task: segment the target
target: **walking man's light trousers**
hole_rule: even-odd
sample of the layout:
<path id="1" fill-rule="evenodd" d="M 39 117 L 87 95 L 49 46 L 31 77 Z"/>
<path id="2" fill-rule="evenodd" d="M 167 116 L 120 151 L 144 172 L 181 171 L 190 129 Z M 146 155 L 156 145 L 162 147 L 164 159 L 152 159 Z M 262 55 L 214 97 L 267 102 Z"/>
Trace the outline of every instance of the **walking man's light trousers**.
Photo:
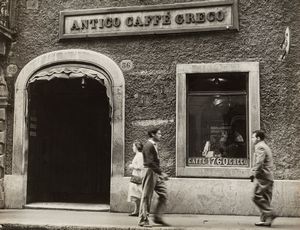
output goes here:
<path id="1" fill-rule="evenodd" d="M 254 195 L 253 200 L 254 202 L 260 210 L 261 214 L 261 221 L 266 221 L 267 218 L 272 216 L 273 215 L 273 211 L 271 207 L 272 194 L 273 188 L 273 181 L 257 179 L 256 185 L 254 191 Z"/>
<path id="2" fill-rule="evenodd" d="M 167 198 L 167 191 L 166 187 L 165 180 L 163 179 L 156 173 L 150 168 L 145 168 L 144 171 L 144 177 L 142 185 L 142 190 L 143 190 L 141 199 L 140 210 L 139 219 L 140 217 L 140 223 L 149 223 L 148 215 L 150 211 L 152 196 L 153 198 L 153 194 L 154 190 L 157 193 L 158 197 L 158 202 L 154 210 L 154 217 L 161 217 L 164 208 L 166 204 Z"/>

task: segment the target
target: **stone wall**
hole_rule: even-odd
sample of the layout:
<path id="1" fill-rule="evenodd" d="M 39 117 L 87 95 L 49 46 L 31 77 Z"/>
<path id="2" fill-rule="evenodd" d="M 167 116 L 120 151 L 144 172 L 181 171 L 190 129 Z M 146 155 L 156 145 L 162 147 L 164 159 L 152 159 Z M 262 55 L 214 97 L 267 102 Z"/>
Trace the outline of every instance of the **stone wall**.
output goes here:
<path id="1" fill-rule="evenodd" d="M 8 64 L 15 64 L 20 71 L 31 59 L 48 52 L 63 49 L 79 48 L 92 50 L 107 55 L 117 63 L 129 58 L 133 63 L 134 69 L 124 72 L 125 82 L 125 143 L 125 174 L 129 175 L 128 165 L 133 157 L 131 143 L 136 139 L 147 140 L 146 130 L 153 125 L 160 125 L 163 131 L 163 138 L 161 146 L 162 160 L 163 167 L 171 176 L 175 176 L 176 97 L 175 78 L 176 64 L 223 62 L 256 61 L 260 62 L 261 110 L 261 126 L 268 134 L 268 141 L 274 152 L 276 170 L 275 175 L 276 179 L 300 179 L 300 124 L 299 120 L 300 76 L 300 43 L 300 23 L 299 18 L 300 4 L 298 0 L 251 1 L 247 0 L 239 0 L 239 31 L 226 31 L 191 33 L 167 35 L 153 35 L 104 38 L 74 39 L 62 41 L 58 41 L 59 17 L 59 11 L 70 9 L 91 9 L 96 8 L 191 2 L 187 0 L 169 0 L 159 1 L 155 0 L 101 1 L 88 0 L 84 1 L 67 1 L 63 0 L 43 1 L 36 1 L 37 4 L 28 5 L 25 1 L 18 1 L 16 26 L 17 34 L 17 40 L 13 45 L 8 60 Z M 279 60 L 282 51 L 280 47 L 287 25 L 292 31 L 290 52 L 284 61 Z M 9 137 L 6 154 L 6 174 L 11 174 L 11 149 L 12 141 Z M 12 136 L 12 113 L 8 113 L 8 137 Z M 9 87 L 13 87 L 15 74 L 8 82 Z M 11 96 L 9 103 L 14 104 Z"/>
<path id="2" fill-rule="evenodd" d="M 251 199 L 253 195 L 253 183 L 247 180 L 237 179 L 229 179 L 191 178 L 172 178 L 166 182 L 168 193 L 168 197 L 166 213 L 202 214 L 217 215 L 259 215 L 259 211 Z M 272 205 L 276 214 L 279 216 L 300 217 L 300 189 L 299 191 L 300 182 L 292 180 L 275 180 L 274 185 Z M 133 209 L 126 200 L 128 189 L 129 177 L 112 178 L 113 184 L 111 199 L 113 201 L 110 206 L 110 211 L 121 212 L 129 212 Z M 154 197 L 153 202 L 157 202 L 157 196 L 154 192 Z"/>

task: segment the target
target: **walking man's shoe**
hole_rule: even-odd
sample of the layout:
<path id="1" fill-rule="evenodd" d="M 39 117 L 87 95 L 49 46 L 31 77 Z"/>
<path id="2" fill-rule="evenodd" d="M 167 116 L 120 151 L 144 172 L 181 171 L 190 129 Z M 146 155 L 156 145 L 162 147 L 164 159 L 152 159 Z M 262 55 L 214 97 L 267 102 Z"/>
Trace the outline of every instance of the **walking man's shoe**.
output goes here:
<path id="1" fill-rule="evenodd" d="M 267 218 L 267 220 L 269 220 L 272 224 L 274 220 L 274 219 L 278 217 L 277 216 L 273 214 L 271 217 Z"/>
<path id="2" fill-rule="evenodd" d="M 255 223 L 255 226 L 270 227 L 271 227 L 271 222 L 261 222 L 263 221 Z"/>
<path id="3" fill-rule="evenodd" d="M 274 220 L 277 216 L 273 215 L 271 216 L 270 216 L 266 218 L 265 217 L 265 221 L 261 221 L 257 223 L 255 223 L 256 226 L 271 227 L 272 224 Z"/>
<path id="4" fill-rule="evenodd" d="M 147 221 L 143 222 L 145 221 L 141 222 L 140 223 L 139 221 L 138 226 L 145 227 L 152 227 L 152 225 Z"/>

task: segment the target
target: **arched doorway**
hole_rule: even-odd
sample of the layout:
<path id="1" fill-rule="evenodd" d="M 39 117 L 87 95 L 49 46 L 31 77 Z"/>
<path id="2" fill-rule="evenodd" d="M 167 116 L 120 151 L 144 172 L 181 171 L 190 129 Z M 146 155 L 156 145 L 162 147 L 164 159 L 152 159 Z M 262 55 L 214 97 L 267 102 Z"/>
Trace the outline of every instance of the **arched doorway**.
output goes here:
<path id="1" fill-rule="evenodd" d="M 12 175 L 6 175 L 7 184 L 14 184 L 14 188 L 6 187 L 7 198 L 6 203 L 6 207 L 13 208 L 21 208 L 29 202 L 36 200 L 44 199 L 45 201 L 60 200 L 68 202 L 67 197 L 73 197 L 70 202 L 102 202 L 100 196 L 105 198 L 104 202 L 109 202 L 112 191 L 106 190 L 101 196 L 99 186 L 100 183 L 111 183 L 108 187 L 112 187 L 113 183 L 112 177 L 118 177 L 124 175 L 124 99 L 124 80 L 122 72 L 116 63 L 106 56 L 93 51 L 78 49 L 70 49 L 51 52 L 40 56 L 34 59 L 25 66 L 21 71 L 16 81 L 15 86 L 14 125 Z M 72 130 L 72 124 L 79 122 L 81 118 L 93 123 L 98 119 L 105 121 L 97 126 L 108 124 L 109 128 L 105 128 L 106 136 L 109 132 L 111 137 L 107 138 L 108 146 L 105 151 L 110 151 L 109 158 L 106 159 L 105 174 L 109 173 L 109 182 L 99 181 L 90 186 L 88 195 L 83 195 L 84 191 L 65 196 L 64 191 L 68 193 L 72 189 L 64 187 L 59 191 L 60 195 L 55 195 L 55 191 L 47 194 L 42 198 L 32 192 L 30 187 L 33 180 L 42 181 L 44 180 L 32 177 L 30 165 L 39 165 L 39 160 L 31 160 L 30 156 L 35 150 L 30 146 L 33 140 L 30 135 L 31 127 L 36 127 L 27 119 L 34 117 L 34 106 L 40 110 L 44 106 L 43 101 L 48 103 L 47 109 L 51 109 L 50 103 L 52 106 L 52 112 L 56 107 L 54 105 L 61 101 L 54 97 L 35 97 L 36 99 L 32 101 L 32 93 L 42 95 L 45 91 L 51 94 L 55 93 L 62 94 L 67 86 L 73 90 L 78 86 L 81 86 L 77 93 L 72 96 L 64 96 L 63 98 L 69 109 L 63 108 L 63 104 L 60 105 L 61 114 L 66 117 L 71 116 L 67 111 L 75 111 L 80 115 L 76 118 L 75 116 L 70 119 L 66 119 L 65 123 L 70 122 L 64 130 Z M 34 81 L 35 75 L 43 70 L 64 65 L 72 65 L 87 66 L 94 71 L 98 72 L 99 76 L 92 73 L 83 78 L 72 77 L 66 80 L 60 73 L 46 84 L 41 81 Z M 100 132 L 96 130 L 86 130 L 83 124 L 80 130 L 84 133 L 93 137 L 87 138 L 82 134 L 78 134 L 77 139 L 81 137 L 82 143 L 78 145 L 76 151 L 80 152 L 81 149 L 90 148 L 89 152 L 96 152 L 97 148 L 103 148 L 96 144 L 88 147 L 89 142 L 93 138 L 98 140 L 104 138 Z M 55 126 L 55 119 L 63 119 L 53 114 L 52 118 L 47 112 L 41 112 L 40 117 L 45 120 L 50 119 Z M 58 150 L 71 155 L 72 151 L 68 150 L 68 143 L 74 143 L 75 140 L 68 139 Z M 60 160 L 66 163 L 70 157 L 66 157 L 55 159 L 55 157 L 50 160 L 51 164 L 61 164 Z M 48 133 L 55 128 L 48 124 L 41 128 L 43 133 Z M 93 85 L 93 89 L 87 91 L 86 95 L 79 92 L 82 88 L 87 86 L 88 84 Z M 101 107 L 100 104 L 104 105 L 106 117 L 102 119 L 99 119 L 100 114 L 104 111 L 95 109 Z M 62 184 L 71 177 L 72 172 L 64 179 L 60 179 L 60 184 Z M 73 188 L 79 187 L 79 181 L 73 180 Z M 90 110 L 96 110 L 94 115 L 88 112 L 84 112 L 83 109 Z M 78 156 L 70 160 L 85 160 L 76 153 Z M 93 98 L 90 102 L 86 103 L 84 97 L 89 97 Z M 79 179 L 83 183 L 90 176 L 86 176 Z M 96 167 L 94 167 L 88 175 L 96 173 Z M 38 139 L 38 146 L 43 146 L 43 142 Z M 99 155 L 93 155 L 94 162 Z M 89 195 L 96 197 L 95 199 L 88 198 Z M 52 134 L 53 144 L 56 137 Z M 46 190 L 47 186 L 45 187 L 41 186 L 40 189 Z M 36 89 L 32 89 L 33 84 L 37 86 Z M 60 138 L 57 138 L 57 142 L 61 144 Z M 91 179 L 97 182 L 96 176 Z M 98 160 L 98 165 L 101 169 L 102 167 Z M 75 164 L 75 167 L 83 167 Z M 53 173 L 52 179 L 56 178 Z M 51 156 L 46 154 L 46 158 Z M 74 100 L 73 96 L 78 99 Z"/>
<path id="2" fill-rule="evenodd" d="M 110 196 L 111 146 L 110 104 L 111 92 L 105 87 L 109 87 L 108 82 L 103 74 L 92 69 L 88 66 L 64 64 L 59 66 L 53 66 L 36 74 L 30 78 L 27 89 L 28 93 L 28 120 L 27 124 L 28 136 L 27 203 L 40 202 L 96 203 L 109 204 Z"/>

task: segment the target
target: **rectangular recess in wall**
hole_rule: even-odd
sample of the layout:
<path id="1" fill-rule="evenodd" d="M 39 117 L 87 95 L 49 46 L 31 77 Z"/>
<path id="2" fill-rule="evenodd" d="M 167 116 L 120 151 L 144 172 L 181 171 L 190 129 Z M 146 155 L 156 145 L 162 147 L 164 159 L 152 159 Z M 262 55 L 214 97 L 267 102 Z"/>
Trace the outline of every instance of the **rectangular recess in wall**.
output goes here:
<path id="1" fill-rule="evenodd" d="M 259 128 L 260 115 L 259 117 L 259 64 L 256 62 L 239 62 L 235 63 L 182 64 L 177 65 L 176 80 L 177 86 L 177 98 L 176 105 L 177 112 L 176 129 L 176 172 L 177 176 L 194 177 L 247 178 L 250 174 L 250 170 L 252 163 L 251 132 Z"/>

